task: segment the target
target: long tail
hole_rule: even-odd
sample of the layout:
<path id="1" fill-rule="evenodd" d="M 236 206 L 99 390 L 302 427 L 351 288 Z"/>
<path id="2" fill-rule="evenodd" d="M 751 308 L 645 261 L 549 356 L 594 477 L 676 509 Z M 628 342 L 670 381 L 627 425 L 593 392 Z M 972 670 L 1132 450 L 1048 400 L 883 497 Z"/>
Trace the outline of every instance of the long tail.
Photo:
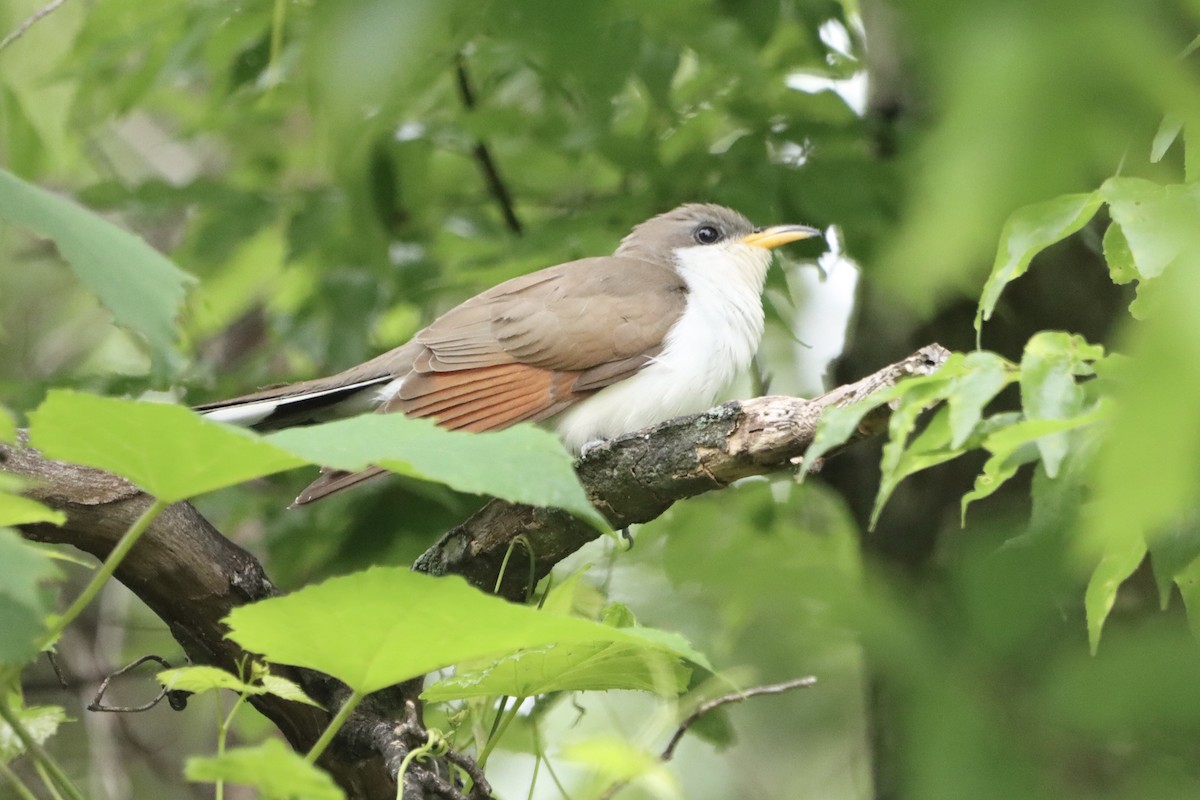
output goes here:
<path id="1" fill-rule="evenodd" d="M 325 472 L 316 480 L 303 490 L 299 496 L 294 500 L 290 507 L 295 508 L 319 500 L 368 480 L 389 473 L 385 469 L 378 467 L 370 467 L 365 470 L 357 472 L 349 472 L 337 470 L 330 470 Z"/>
<path id="2" fill-rule="evenodd" d="M 331 385 L 329 378 L 281 386 L 231 399 L 196 406 L 195 410 L 211 419 L 260 430 L 271 430 L 312 423 L 369 410 L 373 405 L 369 389 L 388 382 L 388 375 L 343 385 Z"/>

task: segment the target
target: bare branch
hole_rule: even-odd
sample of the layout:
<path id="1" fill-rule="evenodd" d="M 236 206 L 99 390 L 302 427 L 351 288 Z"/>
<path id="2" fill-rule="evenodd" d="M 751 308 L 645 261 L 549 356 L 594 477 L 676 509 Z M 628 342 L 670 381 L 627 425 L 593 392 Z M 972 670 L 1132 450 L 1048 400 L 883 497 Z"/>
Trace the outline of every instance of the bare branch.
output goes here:
<path id="1" fill-rule="evenodd" d="M 63 5 L 67 0 L 53 0 L 49 4 L 36 11 L 19 24 L 17 28 L 4 37 L 0 42 L 0 51 L 2 51 L 12 43 L 22 36 L 36 23 Z"/>
<path id="2" fill-rule="evenodd" d="M 129 707 L 103 705 L 103 698 L 112 680 L 128 672 L 149 661 L 153 661 L 166 669 L 170 669 L 172 665 L 165 659 L 157 655 L 149 654 L 140 657 L 134 661 L 106 676 L 100 684 L 92 701 L 86 706 L 87 710 L 95 712 L 110 712 L 135 713 L 149 710 L 155 707 L 170 691 L 164 686 L 160 687 L 160 691 L 154 699 L 142 705 Z M 176 703 L 173 699 L 171 706 L 176 708 Z"/>
<path id="3" fill-rule="evenodd" d="M 515 235 L 523 234 L 523 226 L 516 214 L 511 193 L 500 175 L 499 170 L 486 143 L 478 139 L 473 149 L 473 154 L 480 167 L 489 191 L 499 206 L 507 226 Z M 474 109 L 476 105 L 475 93 L 472 85 L 463 54 L 459 53 L 456 60 L 456 75 L 460 98 L 465 109 L 469 111 Z"/>
<path id="4" fill-rule="evenodd" d="M 673 756 L 676 748 L 687 731 L 705 715 L 722 706 L 740 702 L 752 697 L 781 694 L 799 688 L 812 687 L 817 681 L 816 676 L 808 676 L 779 683 L 760 686 L 714 698 L 699 705 L 678 727 L 660 757 L 663 762 L 669 761 Z"/>

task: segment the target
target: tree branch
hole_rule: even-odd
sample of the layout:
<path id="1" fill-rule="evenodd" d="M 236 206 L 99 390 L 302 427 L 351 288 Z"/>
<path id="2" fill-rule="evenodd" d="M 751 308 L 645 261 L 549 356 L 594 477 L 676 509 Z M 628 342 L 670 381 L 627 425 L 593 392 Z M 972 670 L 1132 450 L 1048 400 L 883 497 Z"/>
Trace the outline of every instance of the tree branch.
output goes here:
<path id="1" fill-rule="evenodd" d="M 848 404 L 914 375 L 932 373 L 949 354 L 933 344 L 867 378 L 810 401 L 787 397 L 767 397 L 729 404 L 603 444 L 588 453 L 577 465 L 581 480 L 596 505 L 616 527 L 652 520 L 677 500 L 722 487 L 739 478 L 794 467 L 812 439 L 822 409 Z M 142 599 L 168 626 L 192 663 L 212 664 L 235 673 L 250 655 L 224 636 L 223 618 L 236 606 L 273 596 L 276 591 L 257 559 L 221 535 L 191 504 L 178 503 L 159 515 L 116 571 L 116 577 Z M 598 535 L 595 530 L 564 512 L 493 501 L 423 554 L 417 566 L 428 573 L 458 573 L 489 591 L 494 586 L 505 551 L 520 534 L 537 555 L 534 568 L 526 558 L 511 558 L 499 594 L 522 598 L 528 579 L 544 576 L 555 563 Z M 120 477 L 95 469 L 47 460 L 28 447 L 0 445 L 0 469 L 37 481 L 26 494 L 68 514 L 63 527 L 41 524 L 23 526 L 22 533 L 33 540 L 69 544 L 102 559 L 152 500 Z M 352 798 L 394 798 L 396 770 L 406 754 L 427 742 L 420 719 L 420 678 L 364 700 L 320 761 Z M 310 749 L 330 719 L 326 711 L 263 694 L 249 701 L 278 727 L 297 751 Z M 445 760 L 415 761 L 408 767 L 403 796 L 408 799 L 462 797 L 445 773 Z M 346 688 L 319 673 L 272 664 L 271 671 L 294 680 L 325 707 L 337 708 Z M 865 418 L 856 437 L 872 436 L 884 429 L 887 408 Z M 481 772 L 474 777 L 477 788 L 486 785 Z"/>
<path id="2" fill-rule="evenodd" d="M 473 154 L 480 167 L 489 191 L 499 206 L 507 226 L 511 232 L 519 236 L 523 233 L 523 226 L 517 216 L 510 191 L 500 175 L 499 170 L 486 143 L 478 139 L 473 149 Z M 459 53 L 456 59 L 456 76 L 461 102 L 467 111 L 473 110 L 476 105 L 475 95 L 463 54 Z"/>
<path id="3" fill-rule="evenodd" d="M 843 386 L 811 401 L 794 397 L 770 396 L 728 403 L 704 413 L 670 420 L 650 429 L 611 440 L 587 452 L 575 467 L 594 504 L 617 529 L 657 518 L 676 501 L 724 487 L 741 478 L 795 468 L 811 442 L 823 409 L 833 406 L 845 406 L 891 386 L 905 378 L 934 372 L 950 354 L 936 343 L 857 382 Z M 498 594 L 514 601 L 524 597 L 527 586 L 545 576 L 555 564 L 599 535 L 597 529 L 563 511 L 493 500 L 465 522 L 453 529 L 418 558 L 414 568 L 431 574 L 458 574 L 485 591 L 492 591 L 510 546 L 524 549 L 510 557 Z M 874 436 L 886 429 L 889 408 L 882 408 L 864 418 L 853 440 Z"/>

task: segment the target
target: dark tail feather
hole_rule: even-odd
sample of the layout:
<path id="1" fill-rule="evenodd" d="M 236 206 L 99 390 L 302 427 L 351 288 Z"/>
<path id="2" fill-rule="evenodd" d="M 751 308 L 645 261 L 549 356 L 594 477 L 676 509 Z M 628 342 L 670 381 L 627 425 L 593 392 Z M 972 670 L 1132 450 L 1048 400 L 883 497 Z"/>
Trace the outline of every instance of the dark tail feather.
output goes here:
<path id="1" fill-rule="evenodd" d="M 365 470 L 357 472 L 349 472 L 338 470 L 332 470 L 325 472 L 316 480 L 303 490 L 293 502 L 290 507 L 295 508 L 321 499 L 381 475 L 389 474 L 387 470 L 379 467 L 371 467 Z"/>

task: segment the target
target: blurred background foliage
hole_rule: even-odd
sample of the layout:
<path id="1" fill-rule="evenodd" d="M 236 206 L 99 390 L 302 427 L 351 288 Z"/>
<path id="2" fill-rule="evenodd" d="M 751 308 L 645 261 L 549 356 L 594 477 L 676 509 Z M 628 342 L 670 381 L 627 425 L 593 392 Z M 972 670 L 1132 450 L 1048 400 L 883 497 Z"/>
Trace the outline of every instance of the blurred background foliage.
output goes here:
<path id="1" fill-rule="evenodd" d="M 1179 183 L 1200 145 L 1200 91 L 1195 58 L 1180 58 L 1200 29 L 1197 0 L 1011 0 L 1007 3 L 863 0 L 513 0 L 349 0 L 343 3 L 79 0 L 63 4 L 0 52 L 0 164 L 24 179 L 67 194 L 138 233 L 200 280 L 180 321 L 182 358 L 173 374 L 153 372 L 144 348 L 79 287 L 49 245 L 14 227 L 0 227 L 0 398 L 17 413 L 33 408 L 52 384 L 111 394 L 165 391 L 193 403 L 343 368 L 404 340 L 444 308 L 503 278 L 576 257 L 609 252 L 632 224 L 685 200 L 725 202 L 762 224 L 793 221 L 833 228 L 836 258 L 799 247 L 770 278 L 770 326 L 759 378 L 775 391 L 818 391 L 827 352 L 826 386 L 857 378 L 933 340 L 962 351 L 975 346 L 971 319 L 1005 219 L 1015 208 L 1065 192 L 1090 191 L 1115 174 Z M 639 532 L 632 552 L 584 551 L 591 581 L 648 624 L 685 631 L 714 663 L 750 683 L 817 674 L 818 688 L 738 705 L 681 748 L 675 769 L 687 798 L 1195 797 L 1200 788 L 1196 743 L 1200 728 L 1200 658 L 1178 600 L 1160 614 L 1154 579 L 1143 566 L 1121 592 L 1098 654 L 1088 655 L 1082 573 L 1067 544 L 1084 500 L 1031 520 L 1028 474 L 977 506 L 961 530 L 958 506 L 984 459 L 969 456 L 917 475 L 897 490 L 873 534 L 864 531 L 878 480 L 878 444 L 840 456 L 806 484 L 756 482 L 684 504 Z M 1109 282 L 1101 254 L 1104 216 L 1048 251 L 1003 296 L 982 344 L 1016 361 L 1034 331 L 1057 328 L 1145 356 L 1135 369 L 1143 402 L 1149 440 L 1168 440 L 1198 399 L 1194 280 L 1178 279 L 1159 326 L 1143 330 L 1124 313 L 1133 290 Z M 279 511 L 309 476 L 293 474 L 206 498 L 201 507 L 229 535 L 258 554 L 284 588 L 378 562 L 405 563 L 479 501 L 401 479 L 300 513 Z M 212 745 L 205 706 L 102 721 L 67 702 L 87 725 L 68 727 L 52 744 L 98 798 L 204 795 L 179 779 L 182 758 Z M 97 677 L 143 651 L 171 652 L 170 637 L 116 587 L 61 648 L 73 688 L 85 702 Z M 615 731 L 654 751 L 670 728 L 650 699 L 616 692 L 538 711 L 537 727 L 551 756 L 585 730 Z M 1170 453 L 1130 463 L 1143 479 L 1195 474 L 1194 423 Z M 505 797 L 525 793 L 534 759 L 519 746 L 488 771 Z M 1150 158 L 1163 116 L 1196 133 Z M 11 0 L 0 7 L 0 31 L 14 30 L 41 2 Z M 48 674 L 31 678 L 32 700 L 65 703 Z M 572 797 L 587 796 L 586 773 L 558 764 Z M 1195 557 L 1196 524 L 1178 523 L 1178 551 Z M 256 740 L 263 725 L 243 715 L 242 738 Z M 1042 524 L 1060 535 L 1015 539 Z M 840 345 L 857 273 L 857 304 Z M 536 796 L 560 796 L 543 776 Z"/>

